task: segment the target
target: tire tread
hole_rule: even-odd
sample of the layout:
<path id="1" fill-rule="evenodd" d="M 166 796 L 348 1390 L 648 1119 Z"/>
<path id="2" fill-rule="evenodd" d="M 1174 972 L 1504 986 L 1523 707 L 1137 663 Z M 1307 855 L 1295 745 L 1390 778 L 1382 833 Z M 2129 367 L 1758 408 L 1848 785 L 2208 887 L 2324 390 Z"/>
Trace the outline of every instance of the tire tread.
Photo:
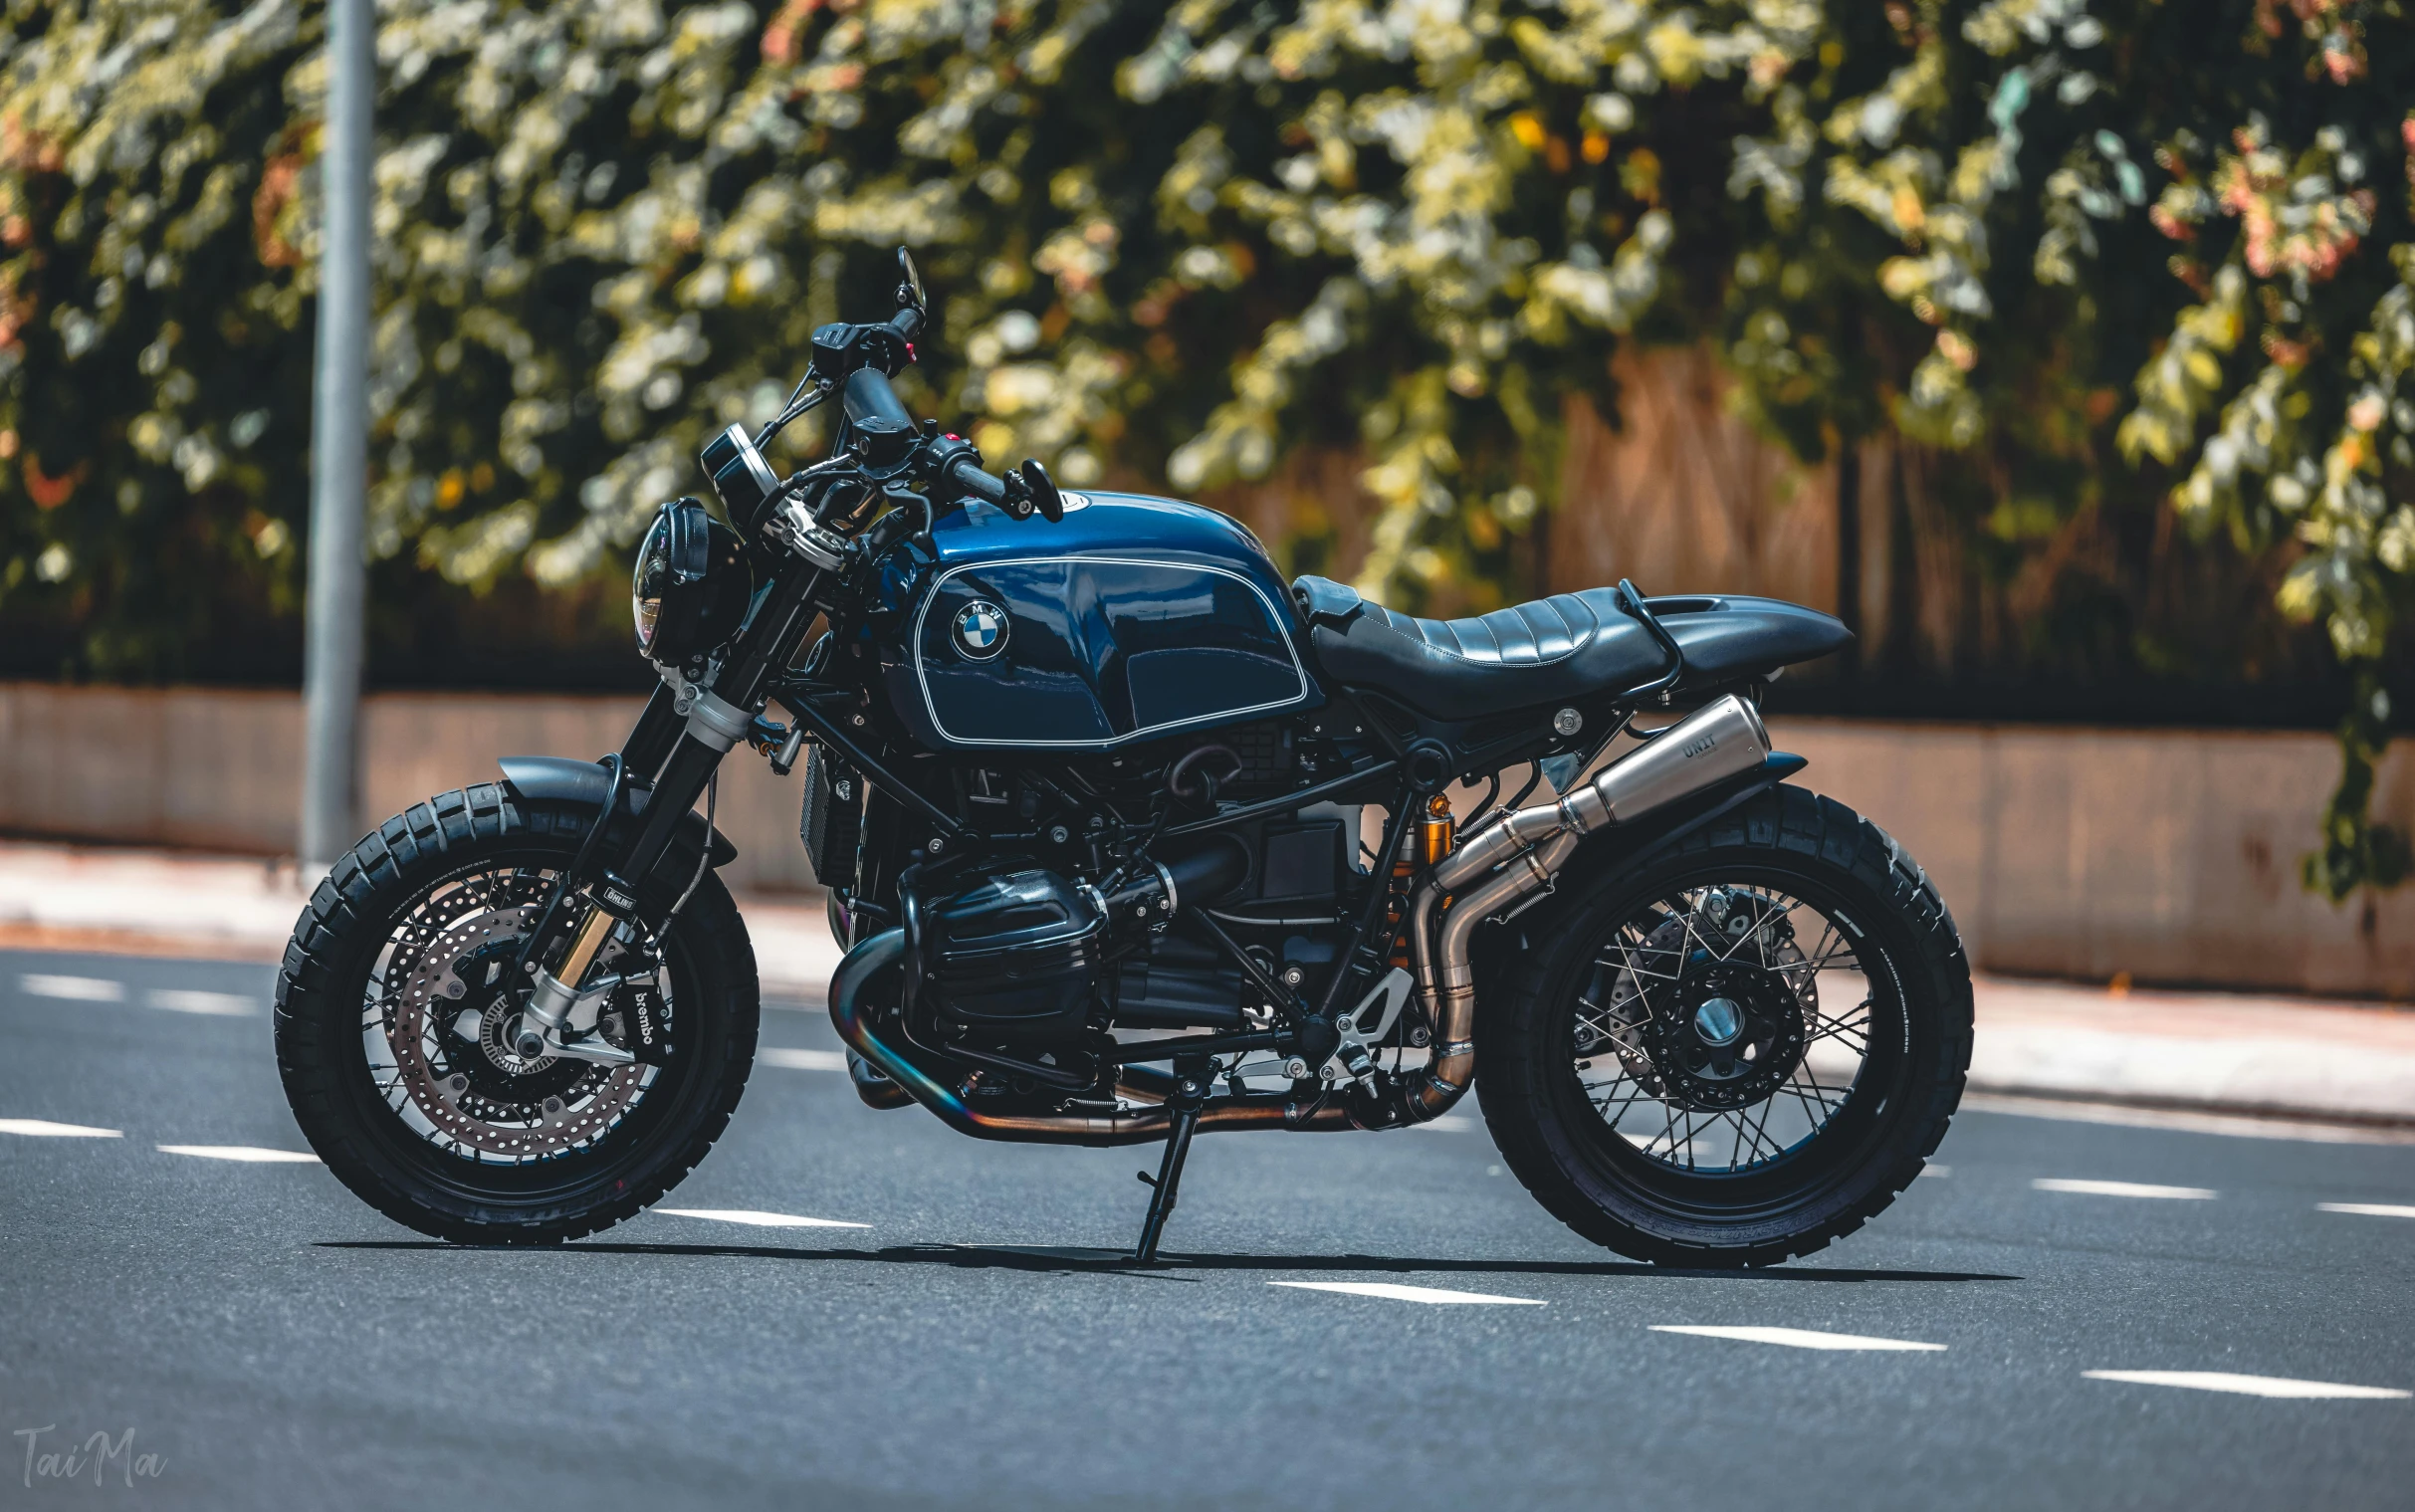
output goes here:
<path id="1" fill-rule="evenodd" d="M 700 1163 L 726 1128 L 747 1082 L 755 1050 L 759 995 L 753 951 L 734 903 L 716 875 L 699 886 L 674 928 L 701 930 L 726 957 L 734 1030 L 723 1038 L 723 1064 L 698 1072 L 715 1080 L 708 1103 L 670 1156 L 645 1165 L 645 1179 L 577 1210 L 520 1214 L 498 1205 L 471 1219 L 441 1210 L 416 1197 L 369 1144 L 329 1082 L 346 1064 L 338 1037 L 357 1030 L 357 1006 L 336 1001 L 349 952 L 379 944 L 361 937 L 416 887 L 415 876 L 459 861 L 464 853 L 523 837 L 544 837 L 576 844 L 593 819 L 582 809 L 523 803 L 494 782 L 431 797 L 382 822 L 336 862 L 303 908 L 287 946 L 273 996 L 278 1069 L 303 1135 L 330 1173 L 371 1205 L 400 1223 L 448 1241 L 473 1244 L 549 1244 L 582 1237 L 620 1222 L 657 1200 Z"/>
<path id="2" fill-rule="evenodd" d="M 1902 967 L 1928 972 L 1927 990 L 1941 1006 L 1930 1029 L 1943 1036 L 1928 1085 L 1907 1089 L 1922 1109 L 1920 1126 L 1876 1183 L 1852 1204 L 1781 1240 L 1726 1246 L 1647 1233 L 1604 1212 L 1566 1173 L 1547 1144 L 1546 1120 L 1525 1091 L 1537 1085 L 1544 1036 L 1536 1033 L 1545 973 L 1539 962 L 1530 963 L 1503 986 L 1503 1002 L 1478 1036 L 1480 1086 L 1501 1091 L 1481 1098 L 1482 1112 L 1506 1163 L 1541 1204 L 1580 1233 L 1624 1253 L 1665 1264 L 1701 1267 L 1764 1266 L 1814 1253 L 1861 1227 L 1907 1188 L 1942 1140 L 1964 1089 L 1972 1045 L 1972 995 L 1967 957 L 1949 908 L 1923 869 L 1892 836 L 1840 801 L 1783 784 L 1645 863 L 1647 867 L 1680 866 L 1721 853 L 1760 850 L 1825 863 L 1860 880 L 1910 928 L 1916 948 Z"/>

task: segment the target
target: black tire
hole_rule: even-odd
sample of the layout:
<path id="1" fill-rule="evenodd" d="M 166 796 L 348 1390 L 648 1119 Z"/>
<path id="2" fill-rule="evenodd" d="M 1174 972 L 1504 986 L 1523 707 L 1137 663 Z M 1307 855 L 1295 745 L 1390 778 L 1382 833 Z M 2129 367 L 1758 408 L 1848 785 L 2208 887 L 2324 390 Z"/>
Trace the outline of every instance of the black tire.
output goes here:
<path id="1" fill-rule="evenodd" d="M 364 1040 L 364 995 L 381 953 L 411 911 L 448 881 L 514 867 L 557 871 L 569 862 L 593 819 L 588 810 L 526 803 L 496 784 L 435 796 L 386 821 L 336 864 L 306 906 L 285 956 L 276 993 L 275 1038 L 282 1081 L 305 1138 L 334 1176 L 377 1210 L 423 1233 L 466 1244 L 544 1244 L 572 1239 L 617 1223 L 659 1198 L 701 1160 L 726 1128 L 745 1087 L 759 1035 L 759 990 L 753 950 L 734 903 L 717 876 L 705 876 L 664 939 L 677 1050 L 616 1121 L 584 1145 L 524 1164 L 489 1164 L 455 1154 L 410 1128 L 373 1079 Z M 689 879 L 658 879 L 641 890 L 652 909 L 666 909 Z"/>
<path id="2" fill-rule="evenodd" d="M 1913 1181 L 1942 1138 L 1962 1092 L 1971 1047 L 1972 994 L 1967 961 L 1950 914 L 1918 865 L 1887 835 L 1839 802 L 1780 786 L 1638 867 L 1594 881 L 1541 925 L 1520 928 L 1524 948 L 1501 987 L 1480 993 L 1477 1040 L 1482 1111 L 1506 1164 L 1543 1205 L 1578 1232 L 1622 1254 L 1656 1263 L 1703 1268 L 1768 1265 L 1817 1251 L 1881 1211 Z M 1841 1103 L 1800 1143 L 1733 1169 L 1702 1174 L 1675 1165 L 1673 1153 L 1658 1160 L 1622 1135 L 1579 1079 L 1578 1002 L 1599 981 L 1602 956 L 1620 928 L 1665 899 L 1720 885 L 1767 890 L 1818 901 L 1848 917 L 1857 965 L 1869 985 L 1863 1066 Z"/>

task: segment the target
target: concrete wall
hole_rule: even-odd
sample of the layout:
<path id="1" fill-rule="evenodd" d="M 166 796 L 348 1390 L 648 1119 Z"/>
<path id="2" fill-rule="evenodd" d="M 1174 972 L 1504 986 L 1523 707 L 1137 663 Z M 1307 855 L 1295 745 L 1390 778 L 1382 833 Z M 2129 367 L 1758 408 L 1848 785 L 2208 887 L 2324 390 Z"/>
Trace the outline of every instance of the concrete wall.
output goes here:
<path id="1" fill-rule="evenodd" d="M 2314 733 L 1891 725 L 1826 720 L 1778 721 L 1772 738 L 1813 761 L 1799 781 L 1854 806 L 1894 835 L 1930 871 L 1981 965 L 1994 971 L 2106 979 L 2125 971 L 2138 982 L 2232 986 L 2404 999 L 2415 996 L 2415 886 L 2334 906 L 2299 886 L 2299 859 L 2314 846 L 2318 813 L 2337 777 L 2338 756 L 2328 737 Z M 2402 827 L 2415 822 L 2415 761 L 2402 744 L 2383 762 L 2374 813 Z"/>
<path id="2" fill-rule="evenodd" d="M 1794 719 L 1775 726 L 1778 744 L 1812 758 L 1802 782 L 1852 805 L 1893 833 L 1934 876 L 1981 965 L 1995 971 L 2103 979 L 2126 971 L 2140 983 L 2205 984 L 2365 996 L 2415 997 L 2415 888 L 2335 907 L 2299 889 L 2298 858 L 2312 846 L 2318 809 L 2336 776 L 2336 752 L 2322 734 L 1900 725 Z M 276 854 L 295 845 L 301 710 L 294 695 L 197 689 L 130 690 L 0 684 L 0 831 Z M 519 753 L 592 756 L 616 748 L 640 705 L 632 699 L 389 693 L 368 700 L 364 813 L 382 817 L 430 793 L 495 776 L 495 756 Z M 720 821 L 742 851 L 727 875 L 739 887 L 793 888 L 811 884 L 795 834 L 801 777 L 775 778 L 761 759 L 745 753 L 725 764 Z M 2375 811 L 2399 825 L 2415 825 L 2415 760 L 2401 748 L 2383 765 Z"/>
<path id="3" fill-rule="evenodd" d="M 18 834 L 208 848 L 260 854 L 291 854 L 297 843 L 302 725 L 300 699 L 292 694 L 204 689 L 112 689 L 0 683 L 0 829 Z M 431 794 L 497 777 L 496 756 L 523 753 L 592 757 L 617 749 L 642 705 L 642 699 L 468 694 L 384 694 L 368 698 L 364 716 L 363 825 Z M 742 851 L 726 874 L 735 886 L 802 889 L 813 882 L 796 836 L 802 771 L 779 779 L 752 753 L 724 764 L 717 820 Z"/>

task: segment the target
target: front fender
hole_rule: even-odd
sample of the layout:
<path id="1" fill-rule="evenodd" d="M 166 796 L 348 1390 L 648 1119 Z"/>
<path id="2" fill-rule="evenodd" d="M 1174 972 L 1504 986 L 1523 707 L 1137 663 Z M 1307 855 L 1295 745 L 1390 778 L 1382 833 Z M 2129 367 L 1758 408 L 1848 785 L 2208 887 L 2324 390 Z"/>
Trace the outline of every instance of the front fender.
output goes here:
<path id="1" fill-rule="evenodd" d="M 600 763 L 553 756 L 520 756 L 500 758 L 506 789 L 525 802 L 582 809 L 591 814 L 600 808 L 610 787 L 609 771 Z M 709 827 L 701 814 L 689 813 L 654 869 L 656 878 L 681 889 L 695 872 L 700 848 L 709 845 L 709 864 L 717 869 L 736 857 L 738 848 L 715 828 Z M 619 805 L 620 817 L 631 822 L 643 814 L 653 789 L 641 782 L 624 784 Z"/>

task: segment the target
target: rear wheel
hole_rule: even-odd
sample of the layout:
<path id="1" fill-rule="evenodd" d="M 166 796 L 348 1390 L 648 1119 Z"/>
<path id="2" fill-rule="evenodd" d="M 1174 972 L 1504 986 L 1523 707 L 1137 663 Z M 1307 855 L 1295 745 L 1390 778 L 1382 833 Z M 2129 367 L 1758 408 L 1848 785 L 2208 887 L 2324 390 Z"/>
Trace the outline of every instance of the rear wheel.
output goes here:
<path id="1" fill-rule="evenodd" d="M 526 804 L 491 786 L 443 795 L 388 821 L 333 868 L 300 919 L 279 979 L 276 1036 L 281 1075 L 304 1134 L 334 1176 L 379 1210 L 420 1231 L 461 1242 L 553 1242 L 589 1233 L 637 1212 L 682 1179 L 722 1133 L 744 1088 L 756 1044 L 759 1008 L 753 954 L 732 900 L 717 878 L 706 877 L 660 941 L 628 927 L 608 945 L 599 970 L 652 977 L 672 1051 L 664 1065 L 608 1065 L 564 1057 L 522 1058 L 512 1046 L 527 983 L 512 972 L 521 946 L 591 821 L 585 811 Z M 641 890 L 654 914 L 676 896 L 669 884 Z M 606 1008 L 605 1034 L 627 1041 Z"/>
<path id="2" fill-rule="evenodd" d="M 1960 1095 L 1971 1043 L 1971 997 L 1967 964 L 1949 914 L 1919 869 L 1883 832 L 1834 801 L 1780 787 L 1638 870 L 1608 879 L 1553 920 L 1505 990 L 1489 993 L 1478 1032 L 1482 1109 L 1509 1166 L 1544 1205 L 1584 1235 L 1635 1258 L 1684 1265 L 1760 1265 L 1818 1250 L 1891 1203 L 1937 1146 Z"/>

